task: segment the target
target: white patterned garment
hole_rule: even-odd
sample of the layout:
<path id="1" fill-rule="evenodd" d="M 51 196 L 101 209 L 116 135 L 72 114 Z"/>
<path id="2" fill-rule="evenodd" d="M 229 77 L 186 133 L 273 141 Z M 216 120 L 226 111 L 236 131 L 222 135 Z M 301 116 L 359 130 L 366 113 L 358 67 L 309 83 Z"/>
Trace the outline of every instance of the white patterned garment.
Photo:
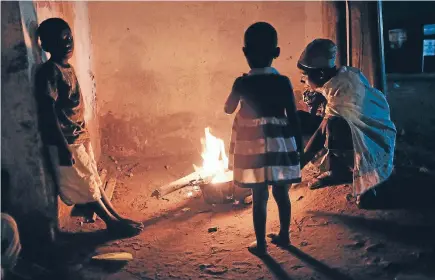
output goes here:
<path id="1" fill-rule="evenodd" d="M 74 166 L 59 166 L 58 161 L 57 147 L 53 146 L 49 146 L 51 158 L 56 167 L 59 181 L 59 195 L 63 202 L 68 205 L 79 204 L 83 204 L 97 201 L 101 199 L 100 186 L 102 186 L 102 182 L 99 175 L 91 144 L 88 140 L 86 143 L 69 145 L 69 147 L 73 155 L 75 162 Z"/>
<path id="2" fill-rule="evenodd" d="M 324 94 L 328 101 L 326 108 L 326 116 L 338 116 L 344 118 L 348 123 L 351 129 L 354 149 L 354 194 L 358 195 L 362 194 L 388 179 L 392 172 L 395 145 L 396 131 L 395 125 L 390 118 L 390 109 L 385 95 L 378 90 L 372 87 L 362 73 L 358 69 L 350 67 L 342 67 L 339 71 L 337 75 L 328 82 L 322 88 L 318 90 Z"/>
<path id="3" fill-rule="evenodd" d="M 250 118 L 242 117 L 240 110 L 237 114 L 233 124 L 230 147 L 230 167 L 234 172 L 234 184 L 239 187 L 251 188 L 268 185 L 285 185 L 301 181 L 301 174 L 299 156 L 297 150 L 293 127 L 288 121 L 284 114 L 281 116 L 261 116 L 262 110 L 258 108 L 265 104 L 254 104 L 251 107 L 246 101 L 246 93 L 241 96 L 242 105 L 244 110 L 255 112 L 258 117 L 254 118 Z M 254 76 L 269 75 L 275 75 L 278 80 L 272 78 L 269 82 L 270 88 L 267 88 L 267 92 L 260 91 L 251 94 L 272 95 L 274 89 L 273 87 L 276 83 L 280 84 L 282 77 L 278 77 L 279 74 L 277 70 L 271 67 L 259 69 L 252 69 L 249 74 L 245 78 Z M 278 96 L 281 94 L 293 94 L 289 83 L 287 87 L 276 87 L 279 91 L 274 93 Z M 280 98 L 275 100 L 271 97 L 274 103 L 280 103 Z"/>

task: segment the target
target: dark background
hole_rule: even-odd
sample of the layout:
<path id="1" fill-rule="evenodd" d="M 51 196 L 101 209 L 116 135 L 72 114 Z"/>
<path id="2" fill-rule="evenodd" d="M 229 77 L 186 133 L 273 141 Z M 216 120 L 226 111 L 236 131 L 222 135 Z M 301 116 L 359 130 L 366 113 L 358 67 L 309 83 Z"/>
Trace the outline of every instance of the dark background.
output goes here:
<path id="1" fill-rule="evenodd" d="M 386 1 L 383 4 L 384 30 L 385 53 L 386 69 L 387 73 L 406 73 L 413 74 L 422 72 L 422 63 L 423 39 L 435 39 L 435 35 L 428 36 L 424 36 L 422 27 L 426 24 L 435 24 L 435 2 L 429 1 L 425 2 L 415 1 L 404 2 Z M 390 29 L 405 29 L 407 32 L 407 42 L 399 49 L 390 49 L 388 34 Z M 435 72 L 435 56 L 425 56 L 425 62 L 424 73 Z"/>

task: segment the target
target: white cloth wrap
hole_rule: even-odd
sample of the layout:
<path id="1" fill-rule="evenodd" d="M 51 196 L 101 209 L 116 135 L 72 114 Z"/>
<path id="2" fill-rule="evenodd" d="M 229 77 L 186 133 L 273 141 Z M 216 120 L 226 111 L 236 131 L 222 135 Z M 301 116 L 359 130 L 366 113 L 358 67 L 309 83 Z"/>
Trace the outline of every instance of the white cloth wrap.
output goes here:
<path id="1" fill-rule="evenodd" d="M 359 195 L 385 181 L 392 174 L 396 134 L 396 129 L 394 124 L 390 118 L 390 109 L 385 95 L 378 90 L 372 87 L 362 73 L 358 69 L 350 67 L 342 67 L 336 76 L 329 81 L 319 90 L 324 94 L 328 101 L 325 112 L 327 116 L 339 116 L 345 119 L 348 123 L 351 129 L 354 149 L 354 180 L 353 184 L 354 190 L 354 194 Z"/>
<path id="2" fill-rule="evenodd" d="M 91 144 L 90 142 L 84 142 L 86 143 L 69 145 L 69 147 L 73 155 L 75 162 L 74 166 L 60 166 L 59 164 L 57 146 L 49 146 L 49 150 L 52 161 L 56 169 L 59 182 L 59 195 L 63 202 L 68 205 L 79 204 L 83 204 L 96 201 L 101 199 L 100 187 L 102 184 L 98 171 Z"/>

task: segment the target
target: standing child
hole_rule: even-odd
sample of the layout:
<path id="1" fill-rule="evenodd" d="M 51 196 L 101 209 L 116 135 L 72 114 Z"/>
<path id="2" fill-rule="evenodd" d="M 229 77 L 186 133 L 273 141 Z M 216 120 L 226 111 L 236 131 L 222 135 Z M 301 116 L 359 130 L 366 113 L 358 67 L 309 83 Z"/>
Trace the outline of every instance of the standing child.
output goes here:
<path id="1" fill-rule="evenodd" d="M 90 203 L 88 204 L 106 224 L 108 231 L 120 234 L 139 234 L 143 229 L 143 224 L 120 217 L 105 195 L 99 175 L 90 142 L 90 137 L 85 124 L 83 98 L 78 81 L 73 68 L 68 61 L 73 56 L 74 44 L 71 28 L 64 20 L 57 18 L 50 18 L 42 23 L 37 30 L 43 49 L 51 55 L 50 59 L 41 66 L 36 75 L 36 97 L 39 108 L 39 122 L 43 143 L 47 145 L 52 155 L 58 155 L 53 157 L 54 163 L 57 167 L 61 199 L 68 205 Z"/>
<path id="2" fill-rule="evenodd" d="M 267 205 L 269 194 L 268 186 L 272 185 L 272 192 L 279 208 L 280 230 L 279 234 L 271 234 L 272 243 L 283 246 L 289 245 L 290 241 L 289 232 L 291 212 L 291 206 L 288 192 L 291 183 L 301 182 L 300 159 L 303 149 L 299 122 L 291 83 L 287 77 L 279 74 L 277 70 L 271 67 L 272 61 L 279 56 L 280 50 L 277 46 L 277 33 L 273 26 L 264 22 L 256 22 L 245 31 L 243 52 L 252 71 L 235 80 L 232 91 L 225 104 L 225 110 L 226 114 L 232 114 L 240 103 L 240 109 L 235 117 L 230 148 L 230 167 L 234 172 L 234 185 L 244 188 L 251 188 L 253 193 L 253 221 L 257 241 L 252 243 L 247 249 L 252 253 L 260 256 L 267 254 L 266 245 L 266 225 Z"/>

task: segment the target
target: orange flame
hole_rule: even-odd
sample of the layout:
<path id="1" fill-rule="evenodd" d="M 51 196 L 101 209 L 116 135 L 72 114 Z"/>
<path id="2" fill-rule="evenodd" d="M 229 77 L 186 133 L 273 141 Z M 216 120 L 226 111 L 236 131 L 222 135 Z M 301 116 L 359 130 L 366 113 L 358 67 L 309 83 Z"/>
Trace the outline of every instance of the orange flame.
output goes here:
<path id="1" fill-rule="evenodd" d="M 208 126 L 205 130 L 205 138 L 201 139 L 203 150 L 201 155 L 203 159 L 203 163 L 202 167 L 198 167 L 194 165 L 195 171 L 200 173 L 203 178 L 213 176 L 212 183 L 217 183 L 224 182 L 228 181 L 228 177 L 226 174 L 228 167 L 228 158 L 225 152 L 225 148 L 224 141 L 214 136 L 210 133 L 210 129 Z"/>

